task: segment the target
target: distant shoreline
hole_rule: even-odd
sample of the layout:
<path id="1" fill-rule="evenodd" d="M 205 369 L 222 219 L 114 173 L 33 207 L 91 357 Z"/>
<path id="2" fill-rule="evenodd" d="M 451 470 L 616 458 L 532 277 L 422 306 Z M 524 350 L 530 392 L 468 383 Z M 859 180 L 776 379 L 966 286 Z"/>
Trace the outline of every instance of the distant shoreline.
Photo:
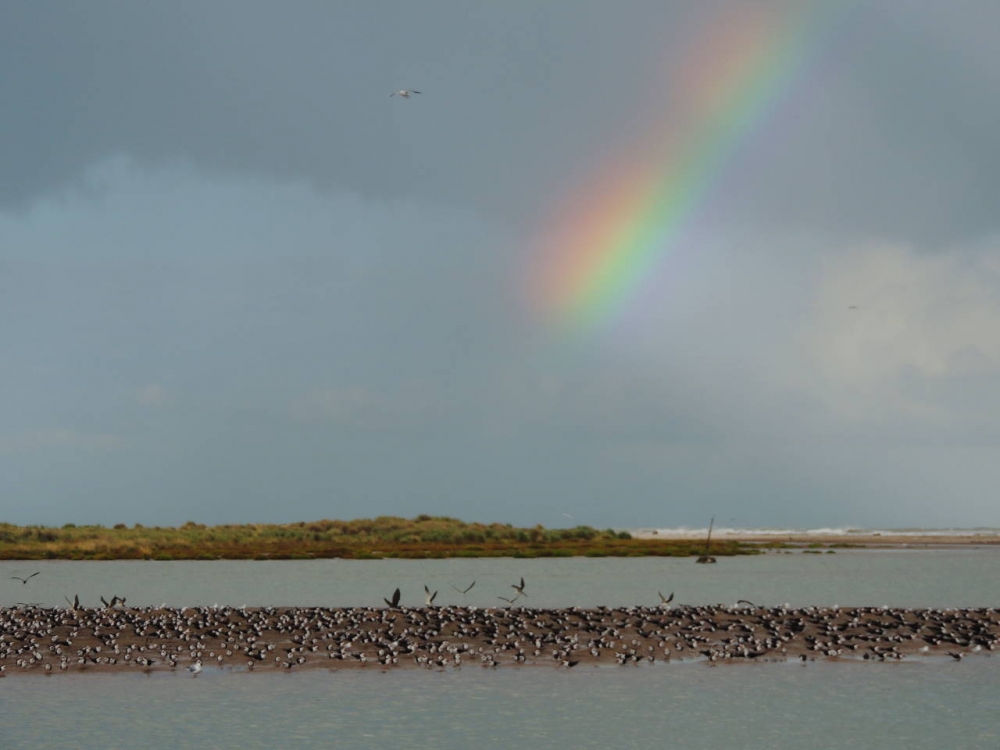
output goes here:
<path id="1" fill-rule="evenodd" d="M 287 524 L 236 524 L 212 526 L 188 522 L 177 528 L 116 524 L 110 528 L 98 525 L 78 526 L 70 523 L 60 527 L 20 526 L 0 522 L 0 560 L 186 560 L 379 559 L 599 557 L 682 557 L 752 555 L 780 549 L 831 550 L 838 548 L 927 548 L 1000 544 L 1000 529 L 871 529 L 839 528 L 791 529 L 772 528 L 748 529 L 716 527 L 706 551 L 708 529 L 684 528 L 598 529 L 580 524 L 572 528 L 519 527 L 501 523 L 468 523 L 454 518 L 420 515 L 412 519 L 387 516 L 349 521 L 325 520 Z"/>
<path id="2" fill-rule="evenodd" d="M 761 545 L 784 545 L 807 546 L 811 545 L 853 547 L 916 547 L 987 546 L 1000 545 L 1000 537 L 993 534 L 963 534 L 959 535 L 939 534 L 898 534 L 879 532 L 869 534 L 773 533 L 756 534 L 752 532 L 723 532 L 713 535 L 712 542 L 734 542 Z M 692 537 L 688 536 L 679 537 L 647 530 L 632 531 L 632 536 L 637 539 L 657 539 L 667 541 L 691 541 Z"/>
<path id="3" fill-rule="evenodd" d="M 188 522 L 177 528 L 116 524 L 111 529 L 100 525 L 47 527 L 0 524 L 0 560 L 182 560 L 379 559 L 478 558 L 501 557 L 617 557 L 660 556 L 689 557 L 704 554 L 704 538 L 692 538 L 674 541 L 654 536 L 638 540 L 626 531 L 578 526 L 571 528 L 520 527 L 499 523 L 468 523 L 452 518 L 421 515 L 411 519 L 386 516 L 348 521 L 324 520 L 286 524 L 238 524 L 211 526 Z M 713 538 L 712 555 L 758 554 L 757 547 Z"/>

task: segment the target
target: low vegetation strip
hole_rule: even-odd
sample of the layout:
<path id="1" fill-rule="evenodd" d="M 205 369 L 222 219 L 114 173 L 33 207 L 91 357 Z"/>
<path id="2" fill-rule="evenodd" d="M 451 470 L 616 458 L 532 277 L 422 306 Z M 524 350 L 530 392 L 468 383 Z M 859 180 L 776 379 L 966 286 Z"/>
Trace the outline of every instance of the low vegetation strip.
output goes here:
<path id="1" fill-rule="evenodd" d="M 630 534 L 609 529 L 601 531 L 584 525 L 566 529 L 520 528 L 507 524 L 466 523 L 452 518 L 421 515 L 411 520 L 387 516 L 349 521 L 327 520 L 289 524 L 251 524 L 210 526 L 189 522 L 179 527 L 112 526 L 78 526 L 70 523 L 62 527 L 18 526 L 0 522 L 0 559 L 13 560 L 48 559 L 89 560 L 144 559 L 159 560 L 211 559 L 294 559 L 343 558 L 350 559 L 479 557 L 628 556 L 692 556 L 704 553 L 705 541 L 646 539 L 633 539 Z M 756 546 L 735 542 L 712 543 L 712 555 L 755 554 Z"/>

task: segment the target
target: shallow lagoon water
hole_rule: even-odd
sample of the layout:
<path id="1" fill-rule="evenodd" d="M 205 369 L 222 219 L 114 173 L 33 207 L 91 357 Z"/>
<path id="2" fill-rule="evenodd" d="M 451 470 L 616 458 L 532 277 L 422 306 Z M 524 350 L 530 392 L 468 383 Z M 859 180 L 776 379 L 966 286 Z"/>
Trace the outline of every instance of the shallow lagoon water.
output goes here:
<path id="1" fill-rule="evenodd" d="M 76 594 L 85 605 L 99 605 L 101 596 L 126 595 L 130 606 L 209 606 L 213 604 L 260 606 L 384 606 L 382 599 L 400 586 L 404 605 L 423 606 L 425 585 L 440 592 L 436 603 L 489 607 L 504 605 L 499 596 L 513 596 L 512 582 L 526 578 L 528 597 L 518 603 L 534 607 L 654 605 L 660 602 L 656 592 L 676 592 L 676 604 L 731 604 L 742 598 L 763 605 L 964 607 L 1000 605 L 1000 548 L 971 546 L 940 549 L 837 550 L 836 554 L 775 554 L 722 558 L 714 565 L 696 565 L 691 558 L 582 558 L 402 560 L 220 561 L 0 562 L 0 605 L 28 602 L 61 607 Z M 26 586 L 8 578 L 41 570 Z M 465 597 L 451 587 L 464 588 L 475 579 L 476 585 Z"/>
<path id="2" fill-rule="evenodd" d="M 356 748 L 661 747 L 684 748 L 995 748 L 1000 746 L 1000 721 L 996 714 L 997 661 L 985 658 L 958 663 L 930 661 L 896 664 L 820 663 L 710 666 L 697 662 L 568 670 L 522 668 L 491 671 L 475 667 L 447 673 L 421 670 L 278 673 L 204 673 L 196 679 L 180 674 L 27 677 L 6 679 L 1 682 L 3 747 L 12 750 L 64 747 L 116 749 L 149 748 Z"/>
<path id="3" fill-rule="evenodd" d="M 292 674 L 206 671 L 196 679 L 183 672 L 150 674 L 71 674 L 16 676 L 0 679 L 0 748 L 268 748 L 289 744 L 299 748 L 575 746 L 579 747 L 778 748 L 825 747 L 1000 748 L 1000 718 L 996 711 L 995 687 L 1000 681 L 1000 656 L 986 655 L 963 659 L 913 659 L 901 663 L 831 662 L 719 665 L 696 661 L 637 666 L 564 669 L 467 667 L 451 671 L 315 670 Z M 89 605 L 113 594 L 127 595 L 130 605 L 202 605 L 375 606 L 398 585 L 407 604 L 422 605 L 424 583 L 439 591 L 442 602 L 495 607 L 523 574 L 529 596 L 519 603 L 537 607 L 655 604 L 658 590 L 675 592 L 680 604 L 732 603 L 743 598 L 762 604 L 942 607 L 997 606 L 1000 601 L 1000 550 L 988 546 L 943 549 L 839 550 L 836 555 L 778 554 L 720 559 L 718 565 L 695 565 L 691 559 L 605 558 L 240 562 L 0 562 L 2 604 L 29 601 L 55 606 L 77 593 Z M 26 587 L 7 578 L 42 570 Z M 466 598 L 451 588 L 467 586 L 474 578 L 478 582 Z"/>

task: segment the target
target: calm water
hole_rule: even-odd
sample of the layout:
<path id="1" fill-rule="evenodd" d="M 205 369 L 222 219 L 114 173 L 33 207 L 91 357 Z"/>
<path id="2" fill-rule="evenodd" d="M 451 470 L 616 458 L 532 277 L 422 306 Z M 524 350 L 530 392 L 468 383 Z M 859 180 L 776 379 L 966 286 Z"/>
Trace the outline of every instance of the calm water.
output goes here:
<path id="1" fill-rule="evenodd" d="M 1000 748 L 1000 718 L 995 709 L 1000 657 L 985 656 L 963 660 L 914 660 L 897 664 L 845 663 L 710 665 L 698 662 L 563 670 L 535 668 L 487 670 L 470 666 L 457 671 L 246 673 L 207 671 L 194 680 L 185 673 L 141 675 L 36 675 L 0 678 L 0 748 L 229 748 L 508 747 L 518 744 L 585 747 L 772 748 L 831 747 Z M 478 581 L 465 600 L 470 605 L 493 606 L 523 574 L 532 606 L 654 604 L 657 590 L 676 591 L 680 604 L 731 603 L 742 598 L 769 605 L 997 606 L 1000 601 L 1000 550 L 991 547 L 941 550 L 838 551 L 835 555 L 784 554 L 722 559 L 716 566 L 697 566 L 689 559 L 595 559 L 411 561 L 0 563 L 0 603 L 28 601 L 57 606 L 76 593 L 89 605 L 110 594 L 127 595 L 130 604 L 375 605 L 396 586 L 402 587 L 404 603 L 421 604 L 424 583 L 440 591 L 439 601 L 464 602 L 451 587 Z M 42 570 L 26 587 L 8 577 Z"/>
<path id="2" fill-rule="evenodd" d="M 204 673 L 196 679 L 176 674 L 94 676 L 66 674 L 0 680 L 2 745 L 7 750 L 70 747 L 133 750 L 137 748 L 363 748 L 656 747 L 689 748 L 993 748 L 1000 747 L 1000 722 L 996 710 L 997 663 L 985 658 L 961 663 L 758 665 L 712 667 L 699 663 L 644 667 L 605 667 L 582 670 L 530 669 L 392 672 Z"/>
<path id="3" fill-rule="evenodd" d="M 438 604 L 458 603 L 491 607 L 502 604 L 497 596 L 512 596 L 511 583 L 524 576 L 529 596 L 520 603 L 536 607 L 657 604 L 657 591 L 676 592 L 676 604 L 731 604 L 742 598 L 764 605 L 870 605 L 951 607 L 1000 605 L 1000 549 L 992 546 L 935 550 L 838 550 L 836 554 L 776 554 L 720 559 L 717 565 L 697 565 L 689 558 L 611 558 L 399 560 L 363 561 L 331 560 L 262 562 L 242 561 L 190 562 L 0 562 L 0 605 L 28 602 L 64 607 L 66 598 L 79 594 L 82 603 L 93 606 L 115 594 L 127 596 L 129 605 L 195 606 L 212 604 L 294 606 L 383 606 L 382 598 L 400 586 L 404 605 L 423 605 L 423 585 L 439 591 Z M 42 571 L 25 586 L 9 577 Z M 475 579 L 477 585 L 464 597 L 451 587 L 465 588 Z"/>

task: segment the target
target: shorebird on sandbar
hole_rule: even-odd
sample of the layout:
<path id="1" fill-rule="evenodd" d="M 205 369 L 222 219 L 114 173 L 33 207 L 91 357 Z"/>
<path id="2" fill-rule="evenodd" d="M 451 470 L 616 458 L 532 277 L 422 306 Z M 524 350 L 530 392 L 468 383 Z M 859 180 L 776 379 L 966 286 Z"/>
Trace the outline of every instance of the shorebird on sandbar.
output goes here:
<path id="1" fill-rule="evenodd" d="M 201 660 L 197 660 L 194 664 L 188 666 L 187 668 L 194 678 L 201 672 L 203 668 Z"/>

